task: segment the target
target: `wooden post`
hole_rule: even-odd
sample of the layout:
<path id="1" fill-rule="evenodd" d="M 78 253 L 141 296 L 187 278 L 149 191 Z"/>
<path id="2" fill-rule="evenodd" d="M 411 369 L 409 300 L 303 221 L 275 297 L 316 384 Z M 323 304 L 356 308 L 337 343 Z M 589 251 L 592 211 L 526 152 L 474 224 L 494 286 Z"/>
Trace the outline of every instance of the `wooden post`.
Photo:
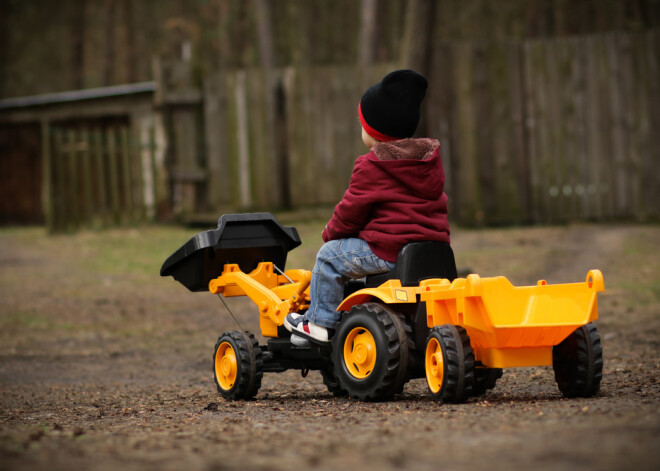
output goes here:
<path id="1" fill-rule="evenodd" d="M 108 204 L 107 179 L 107 168 L 103 144 L 103 135 L 101 129 L 96 128 L 92 131 L 91 138 L 91 152 L 94 162 L 94 166 L 96 170 L 96 177 L 95 194 L 96 192 L 95 217 L 101 226 L 107 225 L 109 212 Z"/>
<path id="2" fill-rule="evenodd" d="M 242 71 L 237 74 L 235 98 L 236 102 L 238 133 L 238 169 L 239 173 L 238 177 L 239 183 L 239 203 L 241 207 L 246 208 L 251 205 L 251 194 L 250 175 L 249 154 L 247 112 L 245 82 L 245 72 Z"/>
<path id="3" fill-rule="evenodd" d="M 106 136 L 108 163 L 107 169 L 108 169 L 110 177 L 109 181 L 110 185 L 110 198 L 112 219 L 115 224 L 117 224 L 121 221 L 120 212 L 120 193 L 118 167 L 118 156 L 116 130 L 113 128 L 108 128 L 106 131 Z"/>
<path id="4" fill-rule="evenodd" d="M 80 191 L 80 183 L 77 158 L 77 142 L 76 131 L 71 127 L 67 132 L 66 150 L 65 154 L 67 157 L 67 164 L 69 176 L 69 183 L 66 188 L 67 200 L 67 219 L 66 224 L 68 229 L 77 229 L 80 224 L 80 203 L 79 199 Z"/>
<path id="5" fill-rule="evenodd" d="M 121 179 L 123 183 L 123 197 L 124 205 L 123 209 L 127 220 L 134 221 L 133 183 L 131 167 L 131 159 L 128 126 L 123 126 L 119 129 L 121 152 L 121 165 L 123 172 L 123 178 Z"/>
<path id="6" fill-rule="evenodd" d="M 134 125 L 129 132 L 129 136 L 130 146 L 129 146 L 131 170 L 133 175 L 131 189 L 131 193 L 134 205 L 133 219 L 139 222 L 145 220 L 146 209 L 143 190 L 144 184 L 142 164 L 142 156 L 140 150 L 140 144 L 139 127 Z"/>
<path id="7" fill-rule="evenodd" d="M 41 126 L 41 140 L 43 168 L 42 179 L 42 209 L 45 219 L 46 227 L 49 232 L 53 232 L 55 220 L 55 198 L 53 193 L 54 187 L 53 176 L 54 178 L 53 165 L 53 159 L 50 132 L 50 123 L 47 119 L 43 119 L 40 124 Z"/>
<path id="8" fill-rule="evenodd" d="M 57 233 L 63 231 L 64 207 L 63 209 L 64 199 L 63 190 L 65 186 L 64 176 L 64 172 L 62 168 L 64 160 L 62 157 L 63 151 L 63 142 L 61 130 L 57 128 L 52 128 L 53 143 L 51 165 L 51 169 L 53 176 L 52 181 L 52 189 L 51 193 L 53 202 L 52 232 Z"/>
<path id="9" fill-rule="evenodd" d="M 79 136 L 80 135 L 82 166 L 82 180 L 84 195 L 84 208 L 82 212 L 84 221 L 87 225 L 91 225 L 94 220 L 92 181 L 93 181 L 91 165 L 91 142 L 89 129 L 84 128 L 80 130 Z"/>

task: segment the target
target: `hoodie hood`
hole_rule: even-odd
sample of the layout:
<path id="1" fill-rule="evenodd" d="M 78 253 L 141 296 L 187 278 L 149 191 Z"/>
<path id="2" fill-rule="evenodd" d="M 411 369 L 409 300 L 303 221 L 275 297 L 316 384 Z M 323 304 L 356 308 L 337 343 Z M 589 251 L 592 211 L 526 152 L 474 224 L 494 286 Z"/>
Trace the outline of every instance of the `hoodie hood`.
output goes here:
<path id="1" fill-rule="evenodd" d="M 426 160 L 431 158 L 440 144 L 438 140 L 427 138 L 419 138 L 417 139 L 403 139 L 387 142 L 380 142 L 375 145 L 371 149 L 378 159 L 383 161 L 390 160 L 402 160 L 406 159 L 417 160 Z"/>
<path id="2" fill-rule="evenodd" d="M 436 199 L 444 190 L 444 173 L 440 157 L 440 144 L 438 140 L 427 138 L 404 139 L 388 142 L 380 142 L 373 146 L 367 158 L 371 163 L 379 167 L 393 178 L 408 188 L 415 194 L 426 199 Z"/>

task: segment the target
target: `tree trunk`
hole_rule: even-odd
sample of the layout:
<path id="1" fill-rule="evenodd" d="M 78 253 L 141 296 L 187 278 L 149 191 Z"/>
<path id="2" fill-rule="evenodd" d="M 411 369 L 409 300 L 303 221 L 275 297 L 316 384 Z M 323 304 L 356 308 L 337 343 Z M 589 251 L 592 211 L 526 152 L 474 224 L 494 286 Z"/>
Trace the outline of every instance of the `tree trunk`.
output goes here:
<path id="1" fill-rule="evenodd" d="M 359 65 L 366 66 L 373 63 L 375 59 L 375 43 L 376 21 L 377 16 L 378 0 L 362 0 L 360 36 L 359 43 L 359 56 L 358 61 Z"/>
<path id="2" fill-rule="evenodd" d="M 400 62 L 402 66 L 411 68 L 425 75 L 430 71 L 430 60 L 432 56 L 433 31 L 433 27 L 435 16 L 435 4 L 434 0 L 409 0 L 409 5 L 406 14 L 404 30 L 401 46 Z"/>
<path id="3" fill-rule="evenodd" d="M 402 67 L 412 69 L 424 75 L 430 80 L 433 37 L 433 30 L 436 9 L 434 0 L 409 0 L 408 8 L 406 14 L 403 36 L 401 43 L 400 63 Z M 428 134 L 428 126 L 425 117 L 424 105 L 423 101 L 421 120 L 415 135 L 422 136 Z"/>

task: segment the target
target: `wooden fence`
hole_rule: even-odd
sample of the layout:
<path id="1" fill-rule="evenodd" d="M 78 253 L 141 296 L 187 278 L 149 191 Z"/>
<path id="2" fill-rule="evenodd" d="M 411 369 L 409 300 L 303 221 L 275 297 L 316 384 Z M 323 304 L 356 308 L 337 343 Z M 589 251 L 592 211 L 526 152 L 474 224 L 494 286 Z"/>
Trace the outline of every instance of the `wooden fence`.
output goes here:
<path id="1" fill-rule="evenodd" d="M 447 44 L 437 49 L 434 64 L 434 86 L 431 90 L 429 112 L 432 134 L 442 137 L 449 176 L 447 190 L 453 200 L 452 208 L 460 221 L 468 222 L 508 223 L 515 222 L 555 222 L 571 220 L 656 219 L 660 216 L 660 78 L 658 71 L 660 56 L 660 33 L 652 32 L 644 34 L 620 34 L 503 44 Z"/>
<path id="2" fill-rule="evenodd" d="M 618 218 L 659 219 L 660 213 L 660 32 L 654 31 L 642 34 L 620 34 L 552 40 L 490 43 L 438 43 L 434 48 L 424 120 L 428 134 L 441 139 L 452 218 L 465 224 L 547 222 L 574 220 L 606 220 Z M 205 164 L 207 171 L 208 204 L 210 208 L 261 209 L 335 204 L 345 191 L 355 157 L 364 152 L 356 109 L 363 90 L 396 66 L 383 64 L 373 67 L 322 67 L 232 71 L 206 78 L 204 86 Z"/>
<path id="3" fill-rule="evenodd" d="M 48 175 L 47 204 L 47 225 L 52 232 L 70 231 L 83 227 L 97 228 L 142 221 L 152 209 L 153 199 L 154 150 L 154 139 L 151 135 L 146 142 L 134 136 L 128 124 L 89 128 L 75 125 L 50 125 L 49 150 L 45 167 Z"/>
<path id="4" fill-rule="evenodd" d="M 237 208 L 264 208 L 317 206 L 336 203 L 346 189 L 355 158 L 366 151 L 360 137 L 360 125 L 357 116 L 357 105 L 365 87 L 381 78 L 392 66 L 380 65 L 366 70 L 350 67 L 291 68 L 271 70 L 255 69 L 219 74 L 206 80 L 204 94 L 207 163 L 209 170 L 209 195 L 211 207 L 226 206 Z"/>

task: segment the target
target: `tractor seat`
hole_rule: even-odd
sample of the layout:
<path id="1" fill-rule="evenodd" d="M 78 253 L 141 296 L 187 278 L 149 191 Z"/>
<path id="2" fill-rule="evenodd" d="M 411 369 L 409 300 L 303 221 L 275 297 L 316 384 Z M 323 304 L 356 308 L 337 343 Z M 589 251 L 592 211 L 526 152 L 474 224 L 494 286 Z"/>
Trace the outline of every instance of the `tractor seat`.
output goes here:
<path id="1" fill-rule="evenodd" d="M 448 243 L 432 241 L 408 243 L 399 252 L 395 266 L 391 271 L 367 276 L 365 282 L 365 287 L 376 287 L 391 279 L 400 279 L 402 286 L 417 286 L 423 279 L 436 278 L 445 278 L 453 281 L 457 276 L 457 272 L 453 250 Z"/>

